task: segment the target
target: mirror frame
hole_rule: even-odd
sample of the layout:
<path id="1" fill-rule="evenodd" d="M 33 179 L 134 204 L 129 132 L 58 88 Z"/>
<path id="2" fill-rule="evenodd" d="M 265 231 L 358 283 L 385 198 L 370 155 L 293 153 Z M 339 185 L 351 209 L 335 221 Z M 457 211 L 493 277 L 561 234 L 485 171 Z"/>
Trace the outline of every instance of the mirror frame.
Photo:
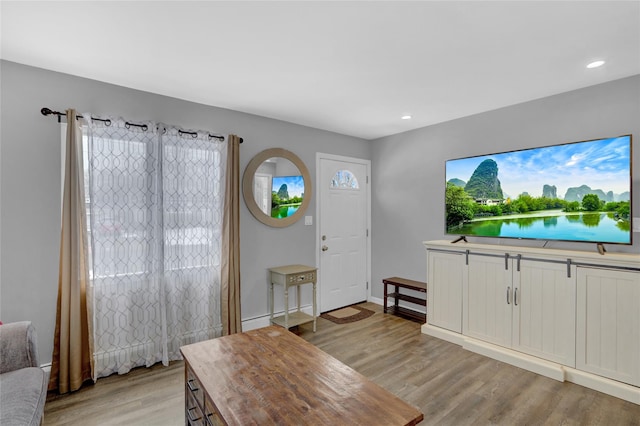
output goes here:
<path id="1" fill-rule="evenodd" d="M 272 148 L 262 151 L 254 156 L 245 169 L 242 185 L 244 200 L 249 210 L 255 218 L 264 224 L 269 226 L 282 228 L 291 225 L 299 220 L 304 215 L 311 201 L 312 193 L 312 188 L 310 174 L 304 162 L 295 154 L 287 150 L 280 148 Z M 254 199 L 253 188 L 253 179 L 256 172 L 262 163 L 268 159 L 274 157 L 279 157 L 284 158 L 292 162 L 298 169 L 303 177 L 304 185 L 304 195 L 303 202 L 295 213 L 288 217 L 280 219 L 266 215 L 259 207 Z"/>

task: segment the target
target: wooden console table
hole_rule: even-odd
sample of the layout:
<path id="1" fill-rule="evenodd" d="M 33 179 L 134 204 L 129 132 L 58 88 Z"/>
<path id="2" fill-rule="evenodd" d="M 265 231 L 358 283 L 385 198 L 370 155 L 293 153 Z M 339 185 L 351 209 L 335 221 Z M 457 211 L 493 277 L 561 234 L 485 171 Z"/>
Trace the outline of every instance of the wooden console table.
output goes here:
<path id="1" fill-rule="evenodd" d="M 316 332 L 316 324 L 317 320 L 316 316 L 316 292 L 317 268 L 303 265 L 289 265 L 269 269 L 270 273 L 270 319 L 271 323 L 279 325 L 287 329 L 304 323 L 313 322 L 313 331 Z M 310 283 L 313 285 L 313 314 L 309 315 L 301 311 L 300 290 L 300 285 Z M 278 317 L 274 317 L 274 284 L 282 285 L 284 289 L 284 315 Z M 289 296 L 288 298 L 289 287 L 297 286 L 297 311 L 293 313 L 289 314 Z"/>
<path id="2" fill-rule="evenodd" d="M 423 420 L 423 414 L 415 408 L 303 339 L 277 326 L 271 326 L 184 346 L 180 349 L 185 361 L 186 393 L 186 425 L 269 425 L 335 425 L 339 424 L 382 425 L 415 425 Z"/>
<path id="3" fill-rule="evenodd" d="M 426 322 L 426 314 L 415 311 L 399 306 L 399 300 L 403 300 L 415 304 L 423 306 L 427 306 L 426 297 L 423 299 L 400 293 L 400 288 L 405 288 L 424 293 L 426 294 L 427 286 L 425 282 L 418 281 L 396 277 L 383 279 L 384 291 L 384 300 L 383 304 L 384 312 L 398 315 L 422 322 Z M 394 305 L 389 308 L 387 298 L 394 297 Z M 388 285 L 394 286 L 396 291 L 389 293 L 388 291 Z"/>

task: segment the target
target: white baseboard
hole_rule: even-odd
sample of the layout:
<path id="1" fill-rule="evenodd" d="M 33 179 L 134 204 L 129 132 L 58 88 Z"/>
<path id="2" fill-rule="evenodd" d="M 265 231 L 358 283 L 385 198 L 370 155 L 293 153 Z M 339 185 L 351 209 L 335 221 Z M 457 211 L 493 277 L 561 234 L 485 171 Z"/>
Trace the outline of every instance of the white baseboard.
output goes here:
<path id="1" fill-rule="evenodd" d="M 592 374 L 571 368 L 565 366 L 567 381 L 596 390 L 633 403 L 640 405 L 640 388 Z"/>
<path id="2" fill-rule="evenodd" d="M 384 305 L 383 300 L 382 298 L 378 298 L 376 297 L 370 296 L 368 300 L 368 302 L 374 303 L 379 305 L 382 306 Z"/>
<path id="3" fill-rule="evenodd" d="M 434 326 L 427 323 L 422 326 L 422 333 L 459 345 L 465 349 L 515 366 L 560 381 L 567 381 L 573 383 L 640 405 L 640 388 L 587 372 L 579 370 L 506 348 L 491 344 Z"/>
<path id="4" fill-rule="evenodd" d="M 270 325 L 270 315 L 266 315 L 260 316 L 248 319 L 242 319 L 242 330 L 247 331 L 265 327 Z M 383 299 L 371 296 L 367 301 L 382 306 L 384 305 Z M 312 305 L 306 305 L 301 307 L 302 312 L 312 315 Z M 424 313 L 424 311 L 416 310 L 409 306 L 405 306 L 403 303 L 399 305 L 417 312 Z M 275 317 L 276 316 L 282 315 L 284 311 L 274 313 Z M 296 309 L 294 308 L 289 310 L 293 313 Z M 319 316 L 319 310 L 318 313 Z"/>
<path id="5" fill-rule="evenodd" d="M 438 327 L 433 326 L 427 323 L 426 323 L 421 326 L 422 333 L 427 335 L 441 339 L 457 345 L 462 346 L 464 342 L 464 337 L 459 333 L 454 332 Z"/>
<path id="6" fill-rule="evenodd" d="M 557 380 L 561 382 L 565 381 L 564 369 L 562 365 L 558 364 L 525 354 L 482 342 L 475 339 L 471 339 L 465 338 L 462 345 L 464 349 L 483 355 L 544 376 Z"/>

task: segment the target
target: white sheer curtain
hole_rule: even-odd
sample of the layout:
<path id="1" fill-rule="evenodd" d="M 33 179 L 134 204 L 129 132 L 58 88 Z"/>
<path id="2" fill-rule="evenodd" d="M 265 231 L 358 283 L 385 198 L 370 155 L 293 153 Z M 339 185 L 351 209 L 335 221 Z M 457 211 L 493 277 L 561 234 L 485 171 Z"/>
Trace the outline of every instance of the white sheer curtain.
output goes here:
<path id="1" fill-rule="evenodd" d="M 90 122 L 85 128 L 87 160 L 87 184 L 91 261 L 90 276 L 94 331 L 94 379 L 114 373 L 124 374 L 133 367 L 180 359 L 179 346 L 221 335 L 220 293 L 220 268 L 222 215 L 226 156 L 226 144 L 202 132 L 187 133 L 175 128 L 154 123 L 130 124 L 120 119 L 111 119 L 109 125 L 99 121 Z"/>

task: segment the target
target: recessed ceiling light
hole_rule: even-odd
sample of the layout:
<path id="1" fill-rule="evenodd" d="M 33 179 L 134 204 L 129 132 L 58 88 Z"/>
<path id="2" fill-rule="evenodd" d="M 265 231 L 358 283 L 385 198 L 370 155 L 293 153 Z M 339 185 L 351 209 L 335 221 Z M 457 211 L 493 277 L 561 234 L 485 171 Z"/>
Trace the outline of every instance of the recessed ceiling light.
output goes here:
<path id="1" fill-rule="evenodd" d="M 592 68 L 596 68 L 601 66 L 606 62 L 602 60 L 598 60 L 593 62 L 592 62 L 587 65 L 586 67 L 590 69 Z"/>
<path id="2" fill-rule="evenodd" d="M 405 115 L 400 118 L 403 120 L 408 120 L 412 118 L 412 116 L 410 115 Z"/>

